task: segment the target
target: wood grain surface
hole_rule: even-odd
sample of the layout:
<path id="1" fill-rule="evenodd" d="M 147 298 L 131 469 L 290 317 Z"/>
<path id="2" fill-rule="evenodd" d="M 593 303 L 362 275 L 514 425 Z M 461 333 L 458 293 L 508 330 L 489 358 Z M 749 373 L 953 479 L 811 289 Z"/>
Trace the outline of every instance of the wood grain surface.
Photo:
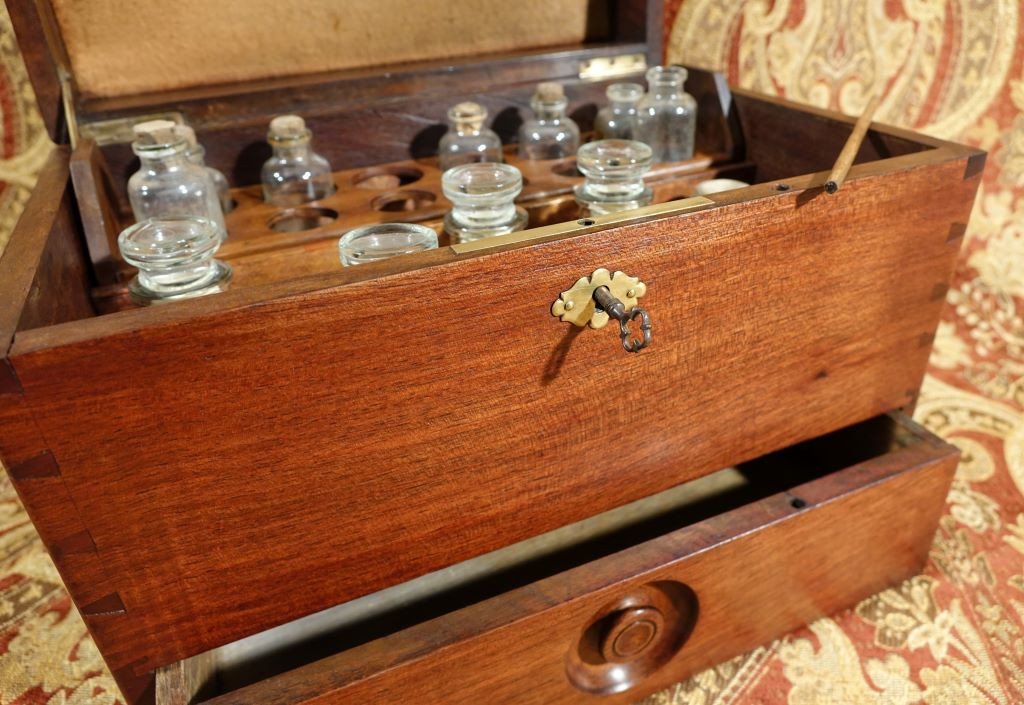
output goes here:
<path id="1" fill-rule="evenodd" d="M 95 316 L 90 298 L 91 282 L 90 268 L 81 242 L 72 204 L 73 198 L 68 179 L 68 152 L 66 148 L 54 148 L 43 165 L 34 190 L 0 260 L 0 353 L 7 353 L 17 329 L 37 328 Z"/>
<path id="2" fill-rule="evenodd" d="M 628 703 L 857 601 L 916 573 L 924 561 L 960 454 L 957 450 L 904 419 L 905 446 L 688 526 L 682 517 L 675 531 L 344 652 L 209 700 L 209 705 L 277 705 L 407 702 L 430 704 L 490 701 L 519 705 L 595 702 L 595 696 L 584 687 L 607 678 L 623 689 L 600 695 L 601 702 Z M 803 457 L 783 454 L 780 463 L 814 463 L 815 452 L 825 452 L 825 465 L 844 457 L 835 445 L 819 444 Z M 680 626 L 679 639 L 658 641 Z M 604 648 L 587 652 L 588 637 Z M 184 705 L 184 701 L 166 700 L 157 705 Z M 169 680 L 182 670 L 178 667 L 165 673 Z M 581 679 L 581 667 L 591 680 Z"/>
<path id="3" fill-rule="evenodd" d="M 10 358 L 56 465 L 116 592 L 84 614 L 110 665 L 147 670 L 649 494 L 725 465 L 811 437 L 909 402 L 919 385 L 942 302 L 935 288 L 947 280 L 956 250 L 948 235 L 967 219 L 977 179 L 963 180 L 968 155 L 925 152 L 901 157 L 864 176 L 856 172 L 835 198 L 800 188 L 683 215 L 472 257 L 437 251 L 435 267 L 383 274 L 370 268 L 350 285 L 223 310 L 226 300 L 152 312 L 116 314 L 18 334 Z M 644 279 L 655 334 L 651 348 L 631 357 L 622 351 L 613 330 L 577 330 L 551 317 L 548 307 L 561 290 L 603 265 Z M 75 566 L 57 557 L 71 584 Z M 59 519 L 38 512 L 41 524 Z"/>
<path id="4" fill-rule="evenodd" d="M 28 76 L 31 83 L 41 118 L 52 140 L 57 144 L 66 144 L 68 140 L 67 126 L 62 111 L 62 91 L 58 69 L 68 65 L 61 46 L 52 46 L 51 41 L 55 36 L 47 33 L 57 24 L 52 16 L 52 9 L 46 3 L 38 3 L 33 0 L 5 0 L 18 45 L 18 50 L 23 58 Z"/>

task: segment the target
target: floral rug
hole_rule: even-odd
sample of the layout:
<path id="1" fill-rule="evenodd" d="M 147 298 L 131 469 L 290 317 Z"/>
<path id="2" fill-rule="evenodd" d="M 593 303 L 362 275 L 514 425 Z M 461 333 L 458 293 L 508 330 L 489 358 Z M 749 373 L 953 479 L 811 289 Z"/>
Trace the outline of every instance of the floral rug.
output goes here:
<path id="1" fill-rule="evenodd" d="M 989 160 L 916 415 L 929 428 L 958 445 L 965 453 L 924 573 L 855 607 L 701 674 L 645 701 L 646 705 L 808 705 L 1024 703 L 1024 115 L 1024 29 L 1017 0 L 666 0 L 664 29 L 669 60 L 725 70 L 733 84 L 856 115 L 865 106 L 867 86 L 883 81 L 887 92 L 876 119 L 986 148 Z M 118 692 L 5 476 L 0 478 L 0 704 L 114 703 Z M 16 220 L 47 145 L 4 11 L 0 10 L 0 244 Z"/>

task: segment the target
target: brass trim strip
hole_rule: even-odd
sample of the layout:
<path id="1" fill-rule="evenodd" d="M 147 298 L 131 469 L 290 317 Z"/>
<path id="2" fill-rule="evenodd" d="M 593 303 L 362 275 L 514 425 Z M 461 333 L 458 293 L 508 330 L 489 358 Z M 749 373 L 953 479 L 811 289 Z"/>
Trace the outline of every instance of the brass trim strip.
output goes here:
<path id="1" fill-rule="evenodd" d="M 578 74 L 579 80 L 596 81 L 637 74 L 641 74 L 648 68 L 646 58 L 643 53 L 634 53 L 615 56 L 597 57 L 581 62 Z"/>
<path id="2" fill-rule="evenodd" d="M 110 119 L 80 124 L 80 136 L 93 139 L 98 146 L 103 146 L 113 144 L 129 144 L 135 140 L 133 125 L 143 122 L 155 120 L 169 120 L 178 124 L 185 124 L 183 113 L 176 111 L 164 111 L 148 114 Z"/>
<path id="3" fill-rule="evenodd" d="M 450 245 L 452 251 L 457 254 L 463 254 L 528 242 L 560 235 L 568 235 L 573 233 L 616 225 L 622 225 L 652 217 L 665 217 L 711 205 L 715 202 L 702 196 L 696 196 L 622 212 L 524 230 L 508 234 L 485 238 L 475 241 Z"/>

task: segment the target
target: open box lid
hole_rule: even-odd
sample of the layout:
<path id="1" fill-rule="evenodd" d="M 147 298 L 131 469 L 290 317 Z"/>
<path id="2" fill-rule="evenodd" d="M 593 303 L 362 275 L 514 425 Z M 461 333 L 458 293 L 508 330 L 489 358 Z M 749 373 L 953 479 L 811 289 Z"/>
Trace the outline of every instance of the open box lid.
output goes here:
<path id="1" fill-rule="evenodd" d="M 262 93 L 277 97 L 280 109 L 270 99 L 259 102 L 269 113 L 287 109 L 282 86 L 357 83 L 360 99 L 413 94 L 423 89 L 423 74 L 479 76 L 493 86 L 590 75 L 596 78 L 641 73 L 647 63 L 661 60 L 659 0 L 473 0 L 461 3 L 432 0 L 411 4 L 403 0 L 309 0 L 300 4 L 229 0 L 212 4 L 199 0 L 133 3 L 129 9 L 113 0 L 9 0 L 8 7 L 45 122 L 55 142 L 76 141 L 79 131 L 97 138 L 97 124 L 167 108 L 183 101 Z M 327 91 L 326 98 L 344 98 L 343 94 Z"/>

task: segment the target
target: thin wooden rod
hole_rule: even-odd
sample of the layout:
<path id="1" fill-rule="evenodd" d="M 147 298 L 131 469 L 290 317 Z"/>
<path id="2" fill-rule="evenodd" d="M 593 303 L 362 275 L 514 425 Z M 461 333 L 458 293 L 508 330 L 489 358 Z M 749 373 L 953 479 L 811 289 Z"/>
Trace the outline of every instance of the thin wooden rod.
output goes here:
<path id="1" fill-rule="evenodd" d="M 881 96 L 877 92 L 871 99 L 856 123 L 851 133 L 837 159 L 825 184 L 825 191 L 830 194 L 836 193 L 844 181 L 851 167 L 858 152 L 878 106 Z"/>

